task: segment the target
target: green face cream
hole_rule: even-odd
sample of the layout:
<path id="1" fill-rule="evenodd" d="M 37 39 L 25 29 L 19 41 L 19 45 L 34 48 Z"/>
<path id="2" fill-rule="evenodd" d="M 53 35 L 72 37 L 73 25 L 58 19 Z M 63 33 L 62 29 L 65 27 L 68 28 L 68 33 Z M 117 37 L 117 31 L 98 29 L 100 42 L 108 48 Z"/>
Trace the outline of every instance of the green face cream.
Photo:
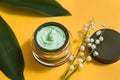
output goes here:
<path id="1" fill-rule="evenodd" d="M 32 38 L 31 42 L 32 52 L 35 59 L 40 63 L 46 66 L 58 66 L 63 64 L 68 61 L 71 54 L 71 46 L 70 48 L 71 44 L 70 45 L 71 41 L 71 40 L 68 32 L 66 28 L 62 25 L 58 23 L 54 22 L 47 22 L 49 23 L 45 23 L 41 25 L 41 26 L 37 28 Z"/>
<path id="2" fill-rule="evenodd" d="M 36 40 L 39 45 L 44 49 L 49 50 L 54 50 L 58 49 L 63 46 L 66 40 L 66 36 L 64 31 L 60 28 L 56 26 L 47 26 L 43 27 L 37 32 L 36 36 Z"/>

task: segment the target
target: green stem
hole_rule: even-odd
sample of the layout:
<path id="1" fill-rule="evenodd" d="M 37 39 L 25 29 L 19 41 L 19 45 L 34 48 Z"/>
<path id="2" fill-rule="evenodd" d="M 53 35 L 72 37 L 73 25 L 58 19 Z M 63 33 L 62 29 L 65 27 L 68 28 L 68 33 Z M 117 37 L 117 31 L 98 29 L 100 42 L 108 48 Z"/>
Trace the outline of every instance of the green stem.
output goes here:
<path id="1" fill-rule="evenodd" d="M 63 78 L 63 80 L 68 80 L 68 78 L 72 76 L 79 68 L 78 66 L 74 69 L 75 70 L 71 72 L 67 77 Z"/>
<path id="2" fill-rule="evenodd" d="M 79 66 L 78 66 L 74 69 L 75 70 L 71 72 L 67 77 L 63 78 L 63 80 L 66 80 L 74 74 L 79 68 Z M 91 55 L 94 50 L 91 50 L 89 54 L 87 55 Z M 86 61 L 86 58 L 83 62 L 83 65 Z"/>
<path id="3" fill-rule="evenodd" d="M 103 35 L 105 31 L 105 30 L 104 28 L 100 36 L 104 36 Z"/>
<path id="4" fill-rule="evenodd" d="M 89 24 L 88 30 L 85 34 L 83 40 L 82 39 L 82 44 L 79 46 L 81 47 L 85 41 L 85 39 L 89 31 L 90 26 Z M 70 65 L 72 65 L 78 56 L 79 55 L 80 49 L 79 49 L 77 53 L 73 59 Z"/>
<path id="5" fill-rule="evenodd" d="M 79 46 L 81 47 L 85 41 L 87 35 L 88 35 L 90 28 L 92 24 L 93 23 L 89 23 L 88 29 L 86 33 L 84 35 L 84 39 L 83 37 L 82 44 Z M 80 51 L 80 48 L 77 52 L 77 53 L 73 59 L 69 66 L 69 68 L 71 64 L 72 65 L 78 56 Z M 70 69 L 68 68 L 65 73 L 63 77 L 63 80 L 64 80 L 64 79 L 67 75 Z M 68 74 L 69 78 L 73 73 L 74 75 L 74 73 L 76 70 L 75 68 L 75 71 L 73 71 L 69 76 Z M 84 62 L 86 61 L 85 59 Z"/>
<path id="6" fill-rule="evenodd" d="M 63 79 L 64 80 L 66 80 L 74 74 L 79 68 L 78 64 L 77 66 L 74 70 L 74 71 L 71 72 L 68 76 Z M 86 58 L 83 62 L 83 65 L 86 61 Z"/>
<path id="7" fill-rule="evenodd" d="M 89 32 L 89 31 L 91 24 L 90 24 L 88 28 L 88 30 L 84 35 L 84 39 L 83 37 L 82 44 L 79 46 L 81 47 L 85 41 L 85 39 L 87 35 Z M 73 59 L 69 66 L 69 68 L 71 64 L 72 65 L 76 59 L 79 54 L 80 50 L 80 48 L 77 52 L 77 53 Z M 63 76 L 63 78 L 67 75 L 70 69 L 68 68 Z"/>

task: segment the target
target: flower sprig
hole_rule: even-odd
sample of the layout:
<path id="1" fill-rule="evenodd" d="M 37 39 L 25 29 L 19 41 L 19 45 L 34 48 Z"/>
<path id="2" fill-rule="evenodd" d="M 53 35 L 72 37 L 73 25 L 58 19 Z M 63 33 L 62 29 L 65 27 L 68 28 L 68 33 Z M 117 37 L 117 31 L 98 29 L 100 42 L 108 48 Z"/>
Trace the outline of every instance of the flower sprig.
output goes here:
<path id="1" fill-rule="evenodd" d="M 80 47 L 77 52 L 74 56 L 72 54 L 70 57 L 71 62 L 64 75 L 62 79 L 62 80 L 66 80 L 70 77 L 73 75 L 71 74 L 73 74 L 80 68 L 81 69 L 82 68 L 84 63 L 88 61 L 89 63 L 92 59 L 91 54 L 93 54 L 93 56 L 97 56 L 100 54 L 95 50 L 96 48 L 96 46 L 100 44 L 104 39 L 103 35 L 105 30 L 105 29 L 97 31 L 96 34 L 98 37 L 98 39 L 90 38 L 90 30 L 94 30 L 95 28 L 95 26 L 93 18 L 90 18 L 89 22 L 88 23 L 84 25 L 84 32 L 86 33 L 82 34 L 80 32 L 79 37 L 82 37 L 83 36 L 82 42 L 80 46 Z M 88 54 L 86 58 L 85 55 L 85 51 L 87 48 L 86 47 L 92 48 L 91 49 L 91 50 Z M 102 27 L 105 28 L 105 24 L 102 24 Z M 75 61 L 77 61 L 77 64 L 75 64 Z"/>

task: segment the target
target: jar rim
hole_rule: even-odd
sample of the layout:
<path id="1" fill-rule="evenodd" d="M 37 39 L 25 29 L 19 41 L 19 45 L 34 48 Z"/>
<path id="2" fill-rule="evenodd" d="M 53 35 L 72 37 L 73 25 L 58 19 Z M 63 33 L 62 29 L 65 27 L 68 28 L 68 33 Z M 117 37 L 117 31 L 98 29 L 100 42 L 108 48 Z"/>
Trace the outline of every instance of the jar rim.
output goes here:
<path id="1" fill-rule="evenodd" d="M 67 44 L 69 39 L 69 34 L 67 29 L 61 24 L 57 22 L 47 22 L 41 25 L 35 30 L 34 37 L 35 44 L 37 45 L 39 49 L 45 52 L 56 52 L 61 50 L 65 47 L 66 47 Z M 56 49 L 50 50 L 44 48 L 39 45 L 37 39 L 36 40 L 37 34 L 37 32 L 41 30 L 43 28 L 48 26 L 54 26 L 58 27 L 63 30 L 64 34 L 65 32 L 66 39 L 63 45 L 60 47 Z"/>

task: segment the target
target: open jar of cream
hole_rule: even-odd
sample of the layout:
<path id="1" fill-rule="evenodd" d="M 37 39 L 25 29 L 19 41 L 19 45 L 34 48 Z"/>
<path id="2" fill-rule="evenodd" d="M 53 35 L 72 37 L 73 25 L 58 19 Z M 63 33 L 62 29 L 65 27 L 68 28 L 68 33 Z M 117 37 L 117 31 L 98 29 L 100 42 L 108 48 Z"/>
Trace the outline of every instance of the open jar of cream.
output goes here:
<path id="1" fill-rule="evenodd" d="M 58 23 L 54 22 L 49 22 L 44 24 L 43 23 L 40 27 L 39 26 L 36 30 L 32 38 L 31 44 L 32 50 L 33 55 L 36 60 L 40 63 L 47 66 L 58 66 L 63 64 L 68 61 L 71 54 L 71 37 L 69 33 L 66 28 L 62 25 Z"/>

